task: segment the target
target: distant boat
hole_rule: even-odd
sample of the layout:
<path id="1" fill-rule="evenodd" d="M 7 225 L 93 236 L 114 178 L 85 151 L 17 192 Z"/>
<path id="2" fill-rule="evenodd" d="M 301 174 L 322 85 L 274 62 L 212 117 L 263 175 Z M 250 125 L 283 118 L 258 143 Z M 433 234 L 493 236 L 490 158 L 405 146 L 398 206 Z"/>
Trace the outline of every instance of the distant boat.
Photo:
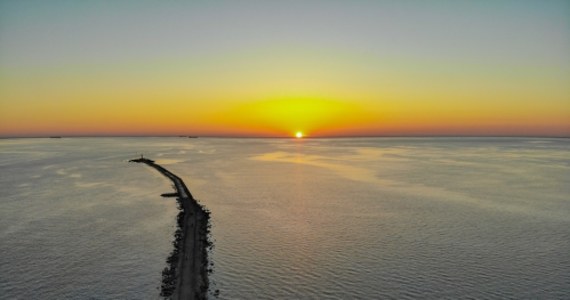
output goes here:
<path id="1" fill-rule="evenodd" d="M 188 138 L 199 138 L 196 136 L 188 136 Z"/>

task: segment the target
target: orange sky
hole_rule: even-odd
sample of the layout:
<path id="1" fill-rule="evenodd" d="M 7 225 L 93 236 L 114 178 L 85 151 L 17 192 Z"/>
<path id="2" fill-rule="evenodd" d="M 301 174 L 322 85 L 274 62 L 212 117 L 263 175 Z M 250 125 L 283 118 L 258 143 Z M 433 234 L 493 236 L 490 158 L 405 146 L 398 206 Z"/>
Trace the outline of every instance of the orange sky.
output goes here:
<path id="1" fill-rule="evenodd" d="M 96 3 L 71 5 L 67 2 L 54 1 L 48 5 L 31 6 L 16 2 L 2 2 L 0 12 L 0 136 L 101 135 L 291 136 L 300 130 L 307 136 L 481 135 L 570 136 L 570 19 L 568 2 L 506 2 L 502 6 L 489 3 L 440 4 L 345 1 L 315 4 L 292 2 L 288 5 L 252 2 L 247 5 L 224 2 L 210 5 L 193 3 L 157 4 L 126 1 L 111 7 Z"/>

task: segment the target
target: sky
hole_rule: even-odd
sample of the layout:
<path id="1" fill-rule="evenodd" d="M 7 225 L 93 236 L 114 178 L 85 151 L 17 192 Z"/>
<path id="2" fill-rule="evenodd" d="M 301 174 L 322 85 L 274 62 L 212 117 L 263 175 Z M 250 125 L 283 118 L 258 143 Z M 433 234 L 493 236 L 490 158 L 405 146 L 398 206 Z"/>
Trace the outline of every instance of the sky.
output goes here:
<path id="1" fill-rule="evenodd" d="M 483 0 L 479 1 L 366 1 L 362 0 L 344 1 L 87 1 L 20 1 L 0 0 L 0 136 L 105 135 L 288 136 L 293 136 L 298 130 L 311 137 L 347 136 L 570 136 L 570 1 Z"/>

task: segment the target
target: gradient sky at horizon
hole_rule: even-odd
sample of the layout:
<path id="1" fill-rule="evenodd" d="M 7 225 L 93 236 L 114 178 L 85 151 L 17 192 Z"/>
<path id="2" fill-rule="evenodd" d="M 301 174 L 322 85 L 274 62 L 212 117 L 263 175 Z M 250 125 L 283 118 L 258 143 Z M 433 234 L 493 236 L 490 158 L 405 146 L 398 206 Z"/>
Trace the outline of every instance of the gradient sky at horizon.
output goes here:
<path id="1" fill-rule="evenodd" d="M 94 1 L 0 1 L 0 136 L 173 134 L 245 136 L 290 136 L 299 130 L 310 136 L 385 135 L 525 135 L 570 136 L 570 1 Z"/>

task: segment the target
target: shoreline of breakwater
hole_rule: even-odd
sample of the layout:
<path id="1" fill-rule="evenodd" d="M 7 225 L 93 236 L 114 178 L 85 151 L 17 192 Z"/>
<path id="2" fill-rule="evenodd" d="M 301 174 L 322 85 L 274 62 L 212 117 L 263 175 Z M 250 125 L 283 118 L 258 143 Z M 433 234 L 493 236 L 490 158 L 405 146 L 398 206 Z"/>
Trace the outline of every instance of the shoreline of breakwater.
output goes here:
<path id="1" fill-rule="evenodd" d="M 208 275 L 208 254 L 207 249 L 212 245 L 208 239 L 210 213 L 195 200 L 181 178 L 149 159 L 142 157 L 138 159 L 133 159 L 128 162 L 143 163 L 153 168 L 172 181 L 177 193 L 166 193 L 162 196 L 171 197 L 176 197 L 180 211 L 177 217 L 177 227 L 173 244 L 174 248 L 167 260 L 168 267 L 163 270 L 162 275 L 161 296 L 173 299 L 206 299 L 209 284 Z"/>

